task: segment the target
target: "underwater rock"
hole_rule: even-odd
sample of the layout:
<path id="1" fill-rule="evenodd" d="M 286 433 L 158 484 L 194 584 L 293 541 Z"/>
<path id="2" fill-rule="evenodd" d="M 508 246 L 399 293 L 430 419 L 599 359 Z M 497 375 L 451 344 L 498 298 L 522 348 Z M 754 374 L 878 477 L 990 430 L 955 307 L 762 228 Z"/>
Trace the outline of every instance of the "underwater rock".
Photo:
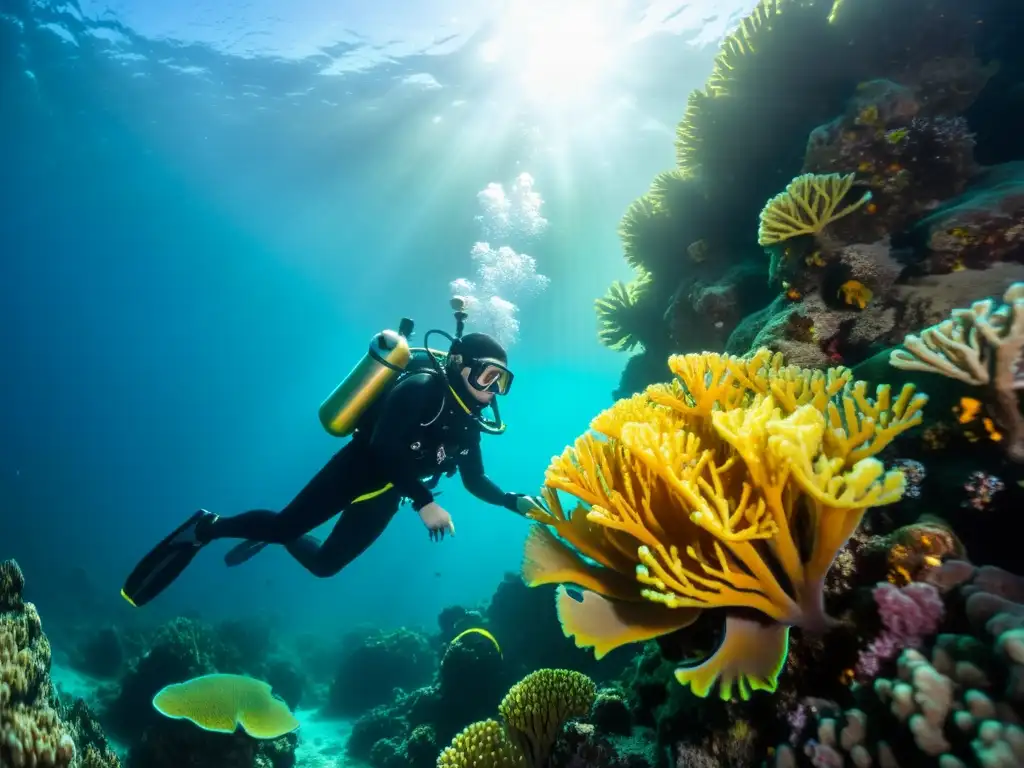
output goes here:
<path id="1" fill-rule="evenodd" d="M 767 283 L 765 266 L 755 263 L 745 263 L 731 268 L 721 277 L 714 281 L 703 279 L 688 280 L 680 284 L 665 315 L 671 336 L 673 353 L 683 353 L 721 347 L 740 321 L 745 308 L 766 305 L 775 296 L 775 290 Z"/>
<path id="2" fill-rule="evenodd" d="M 438 624 L 441 642 L 447 643 L 464 631 L 473 627 L 483 626 L 484 622 L 483 617 L 479 611 L 466 608 L 462 606 L 449 606 L 441 611 L 438 617 Z"/>
<path id="3" fill-rule="evenodd" d="M 25 582 L 21 569 L 14 560 L 0 561 L 0 764 L 6 768 L 119 768 L 119 760 L 107 746 L 106 741 L 85 704 L 80 699 L 65 708 L 60 705 L 50 678 L 51 649 L 35 605 L 22 599 Z"/>
<path id="4" fill-rule="evenodd" d="M 294 733 L 272 741 L 259 741 L 241 732 L 230 734 L 207 732 L 184 720 L 163 720 L 160 725 L 149 728 L 131 745 L 127 760 L 127 768 L 180 768 L 185 765 L 191 768 L 292 768 L 295 764 L 295 747 L 299 738 Z"/>
<path id="5" fill-rule="evenodd" d="M 1024 280 L 1024 263 L 998 262 L 985 269 L 961 270 L 944 274 L 909 277 L 902 283 L 894 287 L 894 302 L 898 308 L 898 318 L 892 337 L 901 339 L 907 334 L 938 323 L 947 318 L 955 308 L 968 306 L 981 297 L 1002 295 L 1007 285 Z"/>
<path id="6" fill-rule="evenodd" d="M 869 241 L 900 230 L 920 215 L 936 208 L 942 202 L 960 193 L 976 170 L 973 158 L 974 139 L 963 117 L 941 115 L 925 116 L 914 89 L 886 80 L 874 80 L 860 85 L 842 115 L 814 130 L 809 138 L 802 172 L 821 173 L 857 173 L 857 192 L 870 188 L 873 197 L 866 210 L 867 216 L 835 222 L 830 231 L 843 242 Z"/>
<path id="7" fill-rule="evenodd" d="M 591 719 L 598 732 L 605 735 L 629 735 L 632 729 L 632 716 L 627 702 L 620 692 L 614 689 L 607 689 L 598 692 L 591 714 Z"/>
<path id="8" fill-rule="evenodd" d="M 437 664 L 436 655 L 426 637 L 412 630 L 399 629 L 394 631 L 373 630 L 368 633 L 361 632 L 351 633 L 345 638 L 338 667 L 329 693 L 328 710 L 335 714 L 354 715 L 393 700 L 395 689 L 409 690 L 430 682 Z"/>
<path id="9" fill-rule="evenodd" d="M 269 662 L 266 666 L 265 680 L 272 686 L 274 693 L 284 700 L 292 710 L 296 709 L 302 701 L 307 684 L 306 676 L 297 666 L 287 659 L 276 659 Z"/>
<path id="10" fill-rule="evenodd" d="M 225 670 L 218 669 L 215 662 L 216 643 L 211 630 L 203 624 L 179 617 L 161 626 L 154 635 L 149 648 L 140 656 L 130 661 L 128 667 L 112 697 L 102 704 L 101 720 L 112 733 L 130 743 L 139 738 L 147 727 L 165 722 L 152 706 L 153 696 L 166 686 L 206 674 Z"/>
<path id="11" fill-rule="evenodd" d="M 659 352 L 653 352 L 646 350 L 638 354 L 632 355 L 626 362 L 617 387 L 612 393 L 612 399 L 619 399 L 631 396 L 641 391 L 651 384 L 665 381 L 671 375 L 667 365 L 666 355 Z"/>
<path id="12" fill-rule="evenodd" d="M 125 653 L 120 634 L 114 626 L 100 628 L 89 633 L 74 647 L 69 655 L 69 659 L 73 667 L 86 674 L 99 678 L 113 678 L 119 674 L 125 661 Z"/>
<path id="13" fill-rule="evenodd" d="M 346 753 L 349 758 L 369 763 L 374 746 L 382 740 L 402 740 L 409 732 L 409 726 L 405 719 L 394 712 L 390 706 L 378 706 L 365 713 L 356 720 L 346 745 Z"/>
<path id="14" fill-rule="evenodd" d="M 983 269 L 1001 261 L 1024 262 L 1024 161 L 989 167 L 979 173 L 962 195 L 952 199 L 915 225 L 911 235 L 920 245 L 916 268 L 926 274 L 946 273 L 966 269 Z"/>
<path id="15" fill-rule="evenodd" d="M 586 723 L 570 723 L 558 739 L 551 757 L 550 764 L 552 768 L 649 768 L 654 762 L 651 748 L 644 749 L 644 742 L 610 737 L 597 731 L 594 726 Z"/>

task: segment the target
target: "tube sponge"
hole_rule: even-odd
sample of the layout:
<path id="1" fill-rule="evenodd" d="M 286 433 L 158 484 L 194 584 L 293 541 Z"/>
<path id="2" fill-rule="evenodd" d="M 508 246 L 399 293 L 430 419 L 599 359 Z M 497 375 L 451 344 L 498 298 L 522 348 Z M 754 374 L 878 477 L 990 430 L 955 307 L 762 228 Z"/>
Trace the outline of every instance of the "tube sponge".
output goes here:
<path id="1" fill-rule="evenodd" d="M 187 719 L 205 731 L 232 733 L 240 726 L 252 737 L 258 739 L 276 739 L 297 729 L 300 725 L 285 703 L 273 694 L 270 684 L 241 675 L 223 674 L 212 674 L 198 677 L 188 681 L 168 686 L 157 693 L 153 700 L 154 709 L 170 719 Z"/>
<path id="2" fill-rule="evenodd" d="M 509 738 L 525 755 L 527 765 L 533 768 L 543 768 L 546 764 L 552 748 L 565 722 L 572 718 L 588 715 L 596 697 L 596 686 L 590 678 L 579 672 L 561 669 L 541 669 L 528 675 L 510 689 L 499 706 L 499 711 L 504 719 Z"/>

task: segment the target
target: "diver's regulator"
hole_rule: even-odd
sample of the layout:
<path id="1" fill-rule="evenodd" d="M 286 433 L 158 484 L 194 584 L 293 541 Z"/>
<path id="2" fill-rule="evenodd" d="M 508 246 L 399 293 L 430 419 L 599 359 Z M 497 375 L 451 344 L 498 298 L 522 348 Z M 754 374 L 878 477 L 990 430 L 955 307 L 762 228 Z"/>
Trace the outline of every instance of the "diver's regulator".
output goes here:
<path id="1" fill-rule="evenodd" d="M 429 337 L 434 334 L 442 335 L 453 344 L 462 337 L 468 315 L 466 298 L 455 295 L 450 301 L 456 323 L 455 336 L 439 329 L 431 329 L 424 336 L 424 347 L 410 347 L 409 340 L 414 332 L 414 320 L 402 317 L 397 331 L 386 329 L 378 333 L 371 339 L 367 352 L 344 379 L 319 407 L 319 419 L 325 430 L 336 437 L 347 437 L 355 431 L 362 417 L 376 400 L 404 373 L 410 370 L 410 363 L 414 363 L 417 370 L 434 370 L 447 382 L 446 366 L 448 353 L 429 347 Z M 494 419 L 488 420 L 477 414 L 473 414 L 449 386 L 449 390 L 464 409 L 475 419 L 482 430 L 490 434 L 500 434 L 505 428 L 500 416 L 495 397 L 490 404 Z"/>

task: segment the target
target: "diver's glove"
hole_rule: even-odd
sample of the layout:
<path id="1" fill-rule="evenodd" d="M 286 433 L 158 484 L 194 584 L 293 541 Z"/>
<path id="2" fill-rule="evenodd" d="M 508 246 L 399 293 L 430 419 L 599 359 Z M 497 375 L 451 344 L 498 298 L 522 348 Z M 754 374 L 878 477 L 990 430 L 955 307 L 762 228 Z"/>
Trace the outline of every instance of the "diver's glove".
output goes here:
<path id="1" fill-rule="evenodd" d="M 540 498 L 523 494 L 514 494 L 517 496 L 516 503 L 516 511 L 521 515 L 530 519 L 532 513 L 539 512 L 546 515 L 551 514 Z"/>

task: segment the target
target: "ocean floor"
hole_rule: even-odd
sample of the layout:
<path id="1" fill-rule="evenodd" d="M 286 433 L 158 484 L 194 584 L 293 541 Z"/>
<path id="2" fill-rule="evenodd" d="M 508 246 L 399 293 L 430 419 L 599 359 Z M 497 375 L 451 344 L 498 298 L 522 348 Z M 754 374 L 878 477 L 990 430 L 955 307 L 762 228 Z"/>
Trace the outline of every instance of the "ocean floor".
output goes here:
<path id="1" fill-rule="evenodd" d="M 298 734 L 299 742 L 296 751 L 296 768 L 342 768 L 346 765 L 345 748 L 352 729 L 352 721 L 322 718 L 317 709 L 299 709 L 295 713 L 301 724 Z M 51 669 L 51 679 L 62 696 L 84 699 L 90 706 L 94 706 L 97 699 L 96 693 L 101 683 L 55 661 Z M 127 750 L 125 746 L 109 739 L 112 748 L 123 758 Z"/>
<path id="2" fill-rule="evenodd" d="M 345 755 L 345 748 L 352 729 L 352 722 L 347 720 L 327 719 L 320 718 L 317 710 L 306 710 L 300 709 L 295 714 L 302 724 L 299 730 L 299 742 L 296 752 L 297 768 L 341 768 L 346 764 Z"/>

